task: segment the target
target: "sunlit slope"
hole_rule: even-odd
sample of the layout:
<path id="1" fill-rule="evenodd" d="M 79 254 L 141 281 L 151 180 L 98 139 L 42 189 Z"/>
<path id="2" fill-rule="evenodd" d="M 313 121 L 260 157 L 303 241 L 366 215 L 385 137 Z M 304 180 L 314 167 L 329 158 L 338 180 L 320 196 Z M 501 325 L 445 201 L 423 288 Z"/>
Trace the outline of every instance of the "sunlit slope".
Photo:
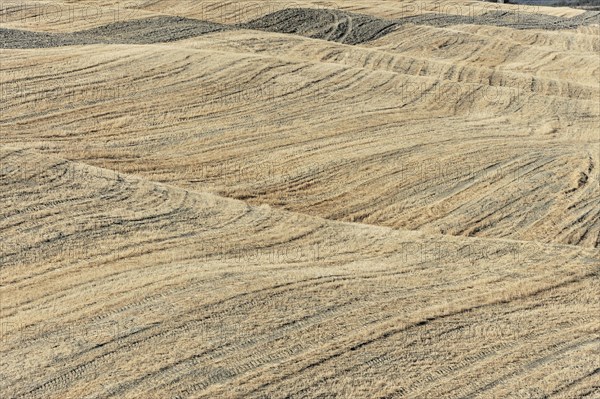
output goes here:
<path id="1" fill-rule="evenodd" d="M 600 48 L 600 31 L 597 26 L 589 33 L 573 31 L 541 31 L 520 30 L 498 27 L 470 25 L 459 25 L 447 28 L 414 25 L 401 27 L 395 32 L 365 45 L 386 53 L 390 52 L 398 56 L 411 57 L 427 60 L 433 65 L 444 64 L 454 73 L 444 77 L 450 79 L 464 75 L 463 80 L 474 74 L 471 69 L 490 71 L 482 76 L 495 86 L 499 80 L 504 85 L 514 87 L 517 81 L 521 90 L 526 90 L 527 85 L 533 90 L 538 91 L 546 87 L 563 87 L 568 84 L 575 86 L 582 84 L 598 87 L 600 76 L 600 65 L 598 59 Z M 579 93 L 571 92 L 571 96 L 579 99 Z M 544 94 L 554 94 L 550 90 Z"/>
<path id="2" fill-rule="evenodd" d="M 195 2 L 196 1 L 158 0 L 135 5 L 129 7 L 150 12 L 173 13 L 201 19 L 207 19 L 225 23 L 238 22 L 245 22 L 279 10 L 294 8 L 334 9 L 371 15 L 386 18 L 399 18 L 430 13 L 441 13 L 449 15 L 456 15 L 473 16 L 496 10 L 508 11 L 513 13 L 534 12 L 544 15 L 560 17 L 573 17 L 583 14 L 583 10 L 564 8 L 532 6 L 501 4 L 492 4 L 474 0 L 442 1 L 385 1 L 354 0 L 350 1 L 321 0 L 271 1 L 266 3 L 249 0 Z M 100 4 L 104 7 L 114 7 L 119 1 L 112 0 L 101 2 L 94 0 L 85 0 L 83 4 Z"/>
<path id="3" fill-rule="evenodd" d="M 186 190 L 15 148 L 0 149 L 1 208 L 0 229 L 2 233 L 0 284 L 3 330 L 0 389 L 6 397 L 53 398 L 110 397 L 126 398 L 195 397 L 347 397 L 507 397 L 515 394 L 569 398 L 593 395 L 598 367 L 598 249 L 500 240 L 449 237 L 331 221 Z"/>
<path id="4" fill-rule="evenodd" d="M 230 24 L 246 23 L 263 17 L 270 14 L 293 8 L 305 8 L 315 10 L 336 10 L 344 12 L 359 13 L 379 18 L 396 19 L 415 17 L 426 19 L 436 14 L 447 19 L 462 17 L 475 20 L 485 14 L 494 13 L 500 18 L 511 24 L 527 20 L 529 14 L 540 15 L 550 29 L 557 18 L 580 18 L 586 14 L 584 10 L 561 7 L 546 7 L 490 3 L 474 0 L 379 1 L 361 0 L 344 1 L 310 0 L 260 2 L 252 0 L 218 1 L 170 0 L 125 2 L 118 0 L 65 0 L 61 1 L 35 0 L 24 0 L 17 2 L 7 2 L 0 5 L 0 27 L 21 29 L 44 32 L 69 32 L 101 26 L 110 23 L 128 21 L 156 16 L 178 16 Z"/>
<path id="5" fill-rule="evenodd" d="M 2 143 L 21 146 L 179 186 L 329 218 L 438 233 L 533 240 L 598 247 L 600 230 L 599 139 L 598 67 L 595 52 L 598 42 L 584 34 L 573 34 L 571 49 L 576 55 L 569 58 L 567 49 L 550 50 L 545 42 L 505 47 L 506 40 L 465 32 L 463 39 L 442 49 L 451 63 L 433 55 L 431 45 L 413 46 L 391 45 L 387 37 L 358 47 L 288 35 L 259 32 L 229 31 L 169 44 L 69 47 L 43 50 L 4 50 L 9 56 L 2 66 L 4 101 L 0 123 Z M 483 59 L 491 52 L 479 52 L 478 47 L 506 49 L 495 61 Z M 472 47 L 471 56 L 452 54 L 452 46 Z M 433 42 L 440 41 L 437 28 L 428 27 Z"/>
<path id="6" fill-rule="evenodd" d="M 116 1 L 103 3 L 98 1 L 66 1 L 24 0 L 16 2 L 3 2 L 0 6 L 0 27 L 18 29 L 37 32 L 73 32 L 83 29 L 87 29 L 121 21 L 128 21 L 146 18 L 164 14 L 131 7 L 136 3 Z"/>
<path id="7" fill-rule="evenodd" d="M 296 1 L 292 2 L 151 0 L 125 2 L 112 0 L 28 1 L 0 4 L 0 397 L 15 398 L 514 398 L 594 398 L 598 392 L 600 336 L 600 74 L 598 14 L 566 8 L 529 7 L 473 1 Z"/>

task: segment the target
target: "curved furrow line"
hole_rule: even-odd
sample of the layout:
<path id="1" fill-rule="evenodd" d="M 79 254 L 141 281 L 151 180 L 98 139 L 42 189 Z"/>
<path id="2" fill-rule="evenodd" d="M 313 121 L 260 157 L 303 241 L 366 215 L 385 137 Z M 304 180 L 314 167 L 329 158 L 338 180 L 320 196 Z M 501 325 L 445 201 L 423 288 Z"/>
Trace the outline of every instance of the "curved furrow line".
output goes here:
<path id="1" fill-rule="evenodd" d="M 599 117 L 598 13 L 572 9 L 467 2 L 445 10 L 433 0 L 400 6 L 389 1 L 349 0 L 335 9 L 316 0 L 300 0 L 296 5 L 242 1 L 206 3 L 154 0 L 125 8 L 115 0 L 68 2 L 23 0 L 23 9 L 1 10 L 0 125 L 0 396 L 13 398 L 256 397 L 266 398 L 519 397 L 593 397 L 597 372 L 600 220 Z M 119 10 L 119 15 L 59 21 L 42 18 L 47 5 L 55 18 L 57 9 Z"/>
<path id="2" fill-rule="evenodd" d="M 575 278 L 564 280 L 563 282 L 545 287 L 532 290 L 523 295 L 518 295 L 510 299 L 478 304 L 467 308 L 463 308 L 444 315 L 434 316 L 428 317 L 419 321 L 410 323 L 402 322 L 402 327 L 393 327 L 382 333 L 368 334 L 372 337 L 357 342 L 349 343 L 340 349 L 335 349 L 324 357 L 322 353 L 317 356 L 318 360 L 313 360 L 296 362 L 294 368 L 293 375 L 297 378 L 307 371 L 320 367 L 356 350 L 362 349 L 377 342 L 378 343 L 398 334 L 417 327 L 429 324 L 433 321 L 468 313 L 478 309 L 486 308 L 514 300 L 522 299 L 538 295 L 548 291 L 579 282 L 589 277 L 597 275 L 597 271 Z M 261 385 L 255 392 L 266 388 L 282 381 L 292 376 L 291 372 L 280 377 L 275 378 Z"/>
<path id="3" fill-rule="evenodd" d="M 236 338 L 234 346 L 226 348 L 226 352 L 219 352 L 218 358 L 210 355 L 216 353 L 218 349 L 225 349 L 224 346 L 212 349 L 204 353 L 192 356 L 167 367 L 163 367 L 153 376 L 161 381 L 160 387 L 153 381 L 152 386 L 174 392 L 177 388 L 177 383 L 182 380 L 193 377 L 196 382 L 200 376 L 197 370 L 189 372 L 190 367 L 199 365 L 201 361 L 205 362 L 202 356 L 207 355 L 212 364 L 216 359 L 225 357 L 225 353 L 235 354 L 245 349 L 262 343 L 267 344 L 272 341 L 283 338 L 289 330 L 295 332 L 329 320 L 353 302 L 349 301 L 326 309 L 315 314 L 303 317 L 276 328 L 272 333 L 263 335 L 259 337 L 246 338 L 242 341 Z M 222 380 L 218 377 L 234 377 L 264 364 L 288 357 L 302 350 L 303 345 L 295 345 L 292 351 L 288 348 L 283 349 L 277 353 L 267 352 L 259 352 L 249 357 L 240 355 L 234 360 L 227 358 L 227 365 L 234 361 L 235 368 L 226 374 L 218 373 L 208 376 L 206 381 L 182 388 L 180 392 L 188 395 L 193 392 L 203 389 Z M 147 381 L 151 376 L 147 376 L 134 382 L 136 386 Z M 124 388 L 111 391 L 111 396 L 122 393 Z M 167 374 L 172 379 L 165 383 Z M 127 384 L 127 390 L 131 389 L 131 384 Z"/>
<path id="4" fill-rule="evenodd" d="M 411 380 L 411 388 L 404 387 L 400 390 L 389 392 L 380 397 L 402 397 L 408 394 L 416 394 L 418 389 L 418 395 L 446 397 L 463 397 L 466 393 L 450 392 L 449 383 L 456 382 L 464 390 L 468 390 L 472 385 L 469 381 L 469 377 L 462 377 L 455 374 L 449 375 L 450 372 L 472 367 L 483 360 L 494 363 L 500 358 L 505 358 L 510 353 L 518 354 L 525 350 L 522 348 L 531 345 L 530 341 L 534 339 L 544 346 L 544 350 L 552 353 L 553 348 L 548 348 L 547 344 L 551 338 L 547 336 L 556 333 L 553 331 L 537 328 L 537 330 L 530 330 L 524 334 L 520 331 L 503 331 L 489 330 L 496 335 L 490 338 L 497 338 L 506 340 L 498 346 L 493 346 L 480 352 L 474 358 L 470 355 L 449 367 L 442 368 L 436 372 L 436 377 L 430 376 L 426 378 Z M 561 324 L 561 329 L 593 323 L 594 318 L 591 312 L 587 317 L 581 316 L 565 324 Z M 570 345 L 569 341 L 557 344 L 556 348 Z M 399 355 L 389 354 L 386 358 L 391 361 Z M 427 382 L 432 388 L 425 390 L 420 389 L 419 386 L 424 387 Z M 479 367 L 484 368 L 490 367 L 482 363 Z M 397 366 L 398 372 L 402 372 L 402 366 Z M 443 381 L 436 378 L 447 376 Z M 519 346 L 514 346 L 518 337 Z M 576 292 L 575 288 L 571 287 L 571 292 Z M 503 309 L 499 303 L 498 309 Z M 520 325 L 517 320 L 514 325 Z M 494 323 L 486 320 L 485 323 Z M 454 333 L 455 328 L 449 331 Z M 472 331 L 478 335 L 480 332 Z M 452 344 L 447 346 L 452 349 Z M 388 369 L 388 374 L 393 372 Z M 509 352 L 503 351 L 508 348 Z"/>
<path id="5" fill-rule="evenodd" d="M 556 397 L 560 397 L 561 394 L 577 388 L 580 383 L 587 380 L 595 378 L 596 375 L 600 374 L 600 368 L 596 368 L 596 369 L 589 373 L 556 390 L 552 391 L 548 396 L 551 398 Z M 593 394 L 594 387 L 591 387 L 591 390 L 586 394 Z M 581 394 L 577 397 L 583 397 L 588 396 L 585 394 Z M 575 396 L 575 393 L 570 395 Z"/>
<path id="6" fill-rule="evenodd" d="M 526 364 L 522 370 L 517 370 L 503 376 L 499 379 L 485 385 L 476 390 L 469 393 L 460 398 L 470 398 L 481 394 L 504 382 L 510 378 L 514 378 L 520 372 L 525 372 L 529 369 L 538 367 L 543 364 L 553 362 L 551 361 L 556 361 L 556 358 L 567 353 L 578 350 L 595 343 L 598 344 L 600 341 L 595 338 L 591 339 L 583 339 L 578 342 L 567 341 L 556 345 L 548 349 L 549 353 L 546 355 Z"/>
<path id="7" fill-rule="evenodd" d="M 168 336 L 174 336 L 179 330 L 188 333 L 194 329 L 201 328 L 204 322 L 214 314 L 218 317 L 222 317 L 221 313 L 213 313 L 196 320 L 191 320 L 182 324 L 180 321 L 176 327 L 170 326 L 163 326 L 163 331 L 155 331 L 151 334 L 119 346 L 94 358 L 90 361 L 72 368 L 67 372 L 34 388 L 26 394 L 34 394 L 48 390 L 53 389 L 56 385 L 61 386 L 80 377 L 92 364 L 96 365 L 97 363 L 110 360 L 109 358 L 117 355 L 119 351 L 128 351 L 137 348 L 151 340 L 163 339 Z M 287 288 L 298 283 L 304 283 L 313 279 L 309 279 L 304 281 L 288 283 L 255 291 L 260 292 L 285 287 L 287 291 L 294 288 Z M 250 308 L 258 303 L 259 299 L 253 299 L 245 304 L 235 306 L 236 312 L 242 312 L 242 308 L 246 306 Z M 161 325 L 157 324 L 144 327 L 141 331 L 134 331 L 134 335 L 150 332 L 157 329 Z M 252 292 L 241 294 L 210 305 L 214 306 L 228 301 L 252 294 Z M 132 333 L 127 335 L 118 337 L 114 342 L 120 342 L 134 336 Z M 275 301 L 275 295 L 272 294 L 266 298 L 270 301 Z M 108 342 L 97 348 L 102 349 L 112 342 Z M 276 293 L 277 296 L 283 295 L 285 291 Z M 195 308 L 192 312 L 197 312 Z"/>
<path id="8" fill-rule="evenodd" d="M 448 386 L 442 378 L 447 376 L 448 381 L 456 381 L 460 378 L 455 374 L 458 371 L 483 361 L 494 361 L 493 358 L 500 356 L 499 351 L 503 349 L 514 349 L 514 344 L 509 341 L 504 343 L 476 350 L 474 354 L 469 353 L 462 356 L 459 362 L 446 365 L 442 362 L 438 365 L 438 369 L 427 375 L 416 376 L 410 379 L 410 386 L 400 388 L 382 395 L 379 397 L 403 397 L 416 394 L 423 395 L 433 395 L 434 393 L 424 390 L 419 390 L 419 387 L 425 387 L 429 386 L 442 387 Z M 388 364 L 398 364 L 403 357 L 402 353 L 388 353 L 371 359 L 361 364 L 356 364 L 338 371 L 338 375 L 320 379 L 318 384 L 322 386 L 330 381 L 334 382 L 336 378 L 339 378 L 339 374 L 347 374 L 357 376 L 369 374 L 367 370 L 372 370 L 372 375 L 376 376 L 383 367 L 390 380 L 395 375 L 399 376 L 406 372 L 402 366 L 391 367 L 384 367 Z M 318 390 L 318 387 L 312 386 L 296 392 L 295 395 L 300 396 L 305 395 L 311 391 Z M 534 335 L 534 331 L 520 337 L 521 340 L 525 340 Z M 409 348 L 411 344 L 416 344 L 417 342 L 402 342 L 404 348 Z M 453 333 L 460 328 L 451 327 L 446 333 Z M 433 341 L 436 337 L 422 339 L 429 339 Z M 401 348 L 393 347 L 396 351 Z M 440 393 L 436 393 L 439 397 L 442 397 Z"/>

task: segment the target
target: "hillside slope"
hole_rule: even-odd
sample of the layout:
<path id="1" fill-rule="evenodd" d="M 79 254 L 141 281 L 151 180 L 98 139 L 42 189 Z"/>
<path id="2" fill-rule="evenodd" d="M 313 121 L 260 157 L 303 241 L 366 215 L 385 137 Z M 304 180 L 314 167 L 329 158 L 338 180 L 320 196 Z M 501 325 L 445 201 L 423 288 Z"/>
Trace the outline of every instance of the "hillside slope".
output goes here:
<path id="1" fill-rule="evenodd" d="M 600 13 L 573 9 L 495 4 L 480 1 L 302 0 L 293 2 L 150 0 L 125 3 L 115 0 L 28 0 L 0 5 L 0 398 L 161 398 L 379 398 L 501 398 L 596 399 L 600 386 Z"/>
<path id="2" fill-rule="evenodd" d="M 443 54 L 431 55 L 440 29 L 427 27 L 427 47 L 404 46 L 396 33 L 362 46 L 350 46 L 284 34 L 238 31 L 211 33 L 202 37 L 167 44 L 75 46 L 47 49 L 37 55 L 31 50 L 4 50 L 10 57 L 2 64 L 5 98 L 0 126 L 5 144 L 21 146 L 175 185 L 334 219 L 456 235 L 472 235 L 575 244 L 593 247 L 600 245 L 600 139 L 597 134 L 600 120 L 597 54 L 598 41 L 575 33 L 570 50 L 549 50 L 548 46 L 516 44 L 463 30 L 465 39 L 443 46 Z M 485 48 L 504 48 L 491 59 Z M 472 48 L 472 55 L 462 50 L 459 57 L 453 48 Z M 401 33 L 413 37 L 422 27 Z"/>
<path id="3" fill-rule="evenodd" d="M 6 146 L 1 152 L 4 209 L 0 229 L 10 242 L 3 241 L 1 277 L 3 330 L 1 391 L 8 397 L 67 398 L 92 397 L 316 397 L 325 392 L 329 397 L 456 397 L 460 396 L 497 397 L 516 392 L 572 397 L 592 392 L 599 364 L 595 351 L 598 344 L 597 316 L 598 250 L 510 241 L 454 238 L 329 221 L 185 190 Z"/>

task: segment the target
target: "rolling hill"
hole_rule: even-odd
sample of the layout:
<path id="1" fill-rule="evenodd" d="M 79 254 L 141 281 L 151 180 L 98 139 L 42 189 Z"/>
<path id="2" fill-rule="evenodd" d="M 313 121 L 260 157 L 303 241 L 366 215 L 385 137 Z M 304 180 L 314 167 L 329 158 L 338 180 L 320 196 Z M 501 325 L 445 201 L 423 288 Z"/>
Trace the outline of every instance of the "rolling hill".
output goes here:
<path id="1" fill-rule="evenodd" d="M 596 398 L 599 392 L 600 348 L 600 13 L 575 9 L 486 3 L 475 1 L 443 2 L 376 1 L 202 2 L 159 0 L 130 3 L 88 0 L 3 4 L 0 22 L 0 204 L 0 398 Z"/>

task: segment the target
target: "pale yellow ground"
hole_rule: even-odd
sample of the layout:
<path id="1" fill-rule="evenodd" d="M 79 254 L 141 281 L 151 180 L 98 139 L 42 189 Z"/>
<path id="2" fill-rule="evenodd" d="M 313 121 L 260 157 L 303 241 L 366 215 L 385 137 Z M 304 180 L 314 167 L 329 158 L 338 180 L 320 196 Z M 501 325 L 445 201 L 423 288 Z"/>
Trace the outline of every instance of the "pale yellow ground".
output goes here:
<path id="1" fill-rule="evenodd" d="M 249 31 L 216 33 L 171 44 L 143 45 L 102 45 L 35 50 L 4 50 L 3 74 L 6 103 L 0 123 L 5 143 L 142 176 L 169 184 L 333 219 L 455 235 L 494 237 L 564 243 L 595 247 L 600 244 L 600 133 L 598 37 L 593 34 L 519 31 L 510 40 L 497 34 L 498 28 L 406 26 L 382 39 L 358 47 L 280 34 Z"/>
<path id="2" fill-rule="evenodd" d="M 318 397 L 372 398 L 376 397 L 451 398 L 466 396 L 485 398 L 549 394 L 558 398 L 583 397 L 595 389 L 598 361 L 598 249 L 493 239 L 464 239 L 348 223 L 341 223 L 190 191 L 5 146 L 0 151 L 5 186 L 2 195 L 3 266 L 0 272 L 3 325 L 0 388 L 4 397 L 67 398 L 95 397 L 146 398 Z"/>
<path id="3" fill-rule="evenodd" d="M 222 1 L 218 0 L 201 1 L 193 0 L 145 0 L 135 1 L 107 0 L 36 1 L 32 0 L 23 0 L 16 2 L 5 2 L 0 7 L 3 12 L 0 21 L 0 26 L 34 31 L 67 32 L 91 28 L 113 22 L 144 18 L 157 15 L 175 15 L 223 23 L 240 23 L 249 21 L 274 12 L 289 8 L 335 9 L 366 14 L 388 19 L 393 19 L 432 13 L 452 15 L 477 16 L 490 11 L 508 11 L 517 17 L 522 13 L 536 13 L 545 15 L 570 18 L 586 12 L 584 10 L 561 7 L 546 7 L 490 3 L 474 0 L 382 0 L 378 1 L 364 0 L 343 1 L 288 0 L 263 1 L 249 0 Z"/>
<path id="4" fill-rule="evenodd" d="M 100 45 L 28 50 L 0 50 L 0 398 L 7 398 L 482 398 L 597 398 L 599 390 L 600 351 L 600 41 L 598 25 L 567 31 L 524 31 L 466 24 L 444 28 L 410 25 L 368 44 L 352 46 L 282 34 L 247 31 L 222 32 L 163 45 Z M 239 11 L 233 3 L 215 2 L 215 9 L 189 1 L 142 1 L 125 19 L 170 14 L 232 23 L 266 14 L 265 7 Z M 117 1 L 76 1 L 73 6 L 99 5 L 103 18 L 67 21 L 3 20 L 0 26 L 43 31 L 75 31 L 112 22 Z M 404 15 L 411 2 L 352 0 L 341 5 L 345 10 L 393 18 Z M 563 8 L 538 8 L 547 15 L 572 16 L 582 11 Z M 460 1 L 480 13 L 487 6 L 512 6 Z M 292 5 L 321 7 L 328 2 L 297 1 Z M 420 2 L 429 13 L 435 2 Z M 268 2 L 271 13 L 279 4 Z"/>

